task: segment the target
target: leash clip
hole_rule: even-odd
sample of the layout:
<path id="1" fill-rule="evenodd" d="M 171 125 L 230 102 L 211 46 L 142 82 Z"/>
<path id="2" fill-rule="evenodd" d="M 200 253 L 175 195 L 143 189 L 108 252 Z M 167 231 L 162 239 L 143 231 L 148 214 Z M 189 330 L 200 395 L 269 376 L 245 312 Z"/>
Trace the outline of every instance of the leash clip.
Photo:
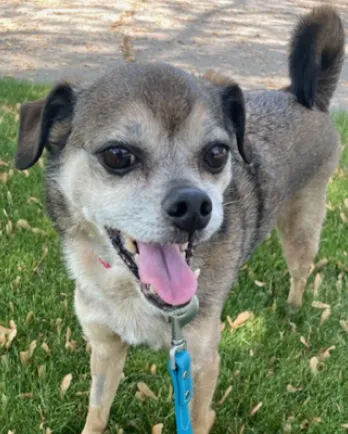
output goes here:
<path id="1" fill-rule="evenodd" d="M 191 421 L 189 404 L 193 395 L 193 382 L 191 368 L 191 358 L 189 353 L 186 348 L 186 342 L 182 332 L 182 328 L 195 317 L 199 309 L 198 297 L 194 296 L 190 304 L 185 311 L 174 312 L 170 317 L 172 329 L 172 345 L 170 351 L 170 359 L 168 365 L 169 371 L 172 378 L 174 390 L 175 409 L 177 434 L 193 434 L 193 429 Z"/>
<path id="2" fill-rule="evenodd" d="M 174 312 L 170 314 L 170 318 L 172 331 L 172 340 L 171 342 L 172 346 L 170 350 L 170 361 L 171 369 L 174 370 L 176 369 L 175 358 L 177 353 L 186 349 L 186 341 L 183 336 L 182 329 L 185 325 L 192 321 L 197 314 L 199 310 L 199 302 L 197 296 L 194 296 L 191 301 L 187 309 L 182 312 Z"/>

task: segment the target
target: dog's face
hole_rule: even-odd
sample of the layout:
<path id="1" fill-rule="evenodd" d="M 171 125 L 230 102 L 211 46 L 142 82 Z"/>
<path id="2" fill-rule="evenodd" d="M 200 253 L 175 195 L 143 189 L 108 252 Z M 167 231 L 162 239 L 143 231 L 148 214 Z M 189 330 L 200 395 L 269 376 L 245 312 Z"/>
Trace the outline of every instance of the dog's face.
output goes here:
<path id="1" fill-rule="evenodd" d="M 22 107 L 17 168 L 29 168 L 39 157 L 45 145 L 48 149 L 53 170 L 48 172 L 48 177 L 53 179 L 64 201 L 67 210 L 79 215 L 87 232 L 99 234 L 98 243 L 108 243 L 114 246 L 124 267 L 140 280 L 140 289 L 150 302 L 161 308 L 189 303 L 197 288 L 197 274 L 190 269 L 189 264 L 196 244 L 211 237 L 221 227 L 224 215 L 223 197 L 233 175 L 232 155 L 238 147 L 243 158 L 244 121 L 245 117 L 242 93 L 237 85 L 219 86 L 207 81 L 197 79 L 177 69 L 164 65 L 133 65 L 118 68 L 86 89 L 74 90 L 67 84 L 57 86 L 45 102 L 28 103 Z"/>

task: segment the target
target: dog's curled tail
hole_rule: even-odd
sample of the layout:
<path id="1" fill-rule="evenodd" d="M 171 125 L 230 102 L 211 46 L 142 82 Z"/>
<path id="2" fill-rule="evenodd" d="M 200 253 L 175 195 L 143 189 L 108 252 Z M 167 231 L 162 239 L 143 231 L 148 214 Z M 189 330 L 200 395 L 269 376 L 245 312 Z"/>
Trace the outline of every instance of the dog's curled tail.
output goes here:
<path id="1" fill-rule="evenodd" d="M 343 26 L 339 15 L 332 7 L 326 6 L 322 6 L 313 9 L 311 12 L 303 16 L 295 28 L 290 44 L 289 69 L 291 84 L 289 89 L 296 97 L 299 103 L 308 108 L 312 108 L 314 104 L 322 111 L 328 111 L 330 101 L 336 88 L 344 58 L 344 51 L 345 39 Z"/>

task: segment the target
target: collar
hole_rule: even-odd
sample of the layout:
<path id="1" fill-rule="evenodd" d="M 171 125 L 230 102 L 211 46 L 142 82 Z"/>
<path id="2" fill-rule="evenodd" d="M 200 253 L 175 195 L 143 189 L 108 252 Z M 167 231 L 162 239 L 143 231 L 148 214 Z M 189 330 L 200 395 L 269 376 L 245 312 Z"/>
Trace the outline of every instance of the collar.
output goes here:
<path id="1" fill-rule="evenodd" d="M 100 257 L 98 259 L 100 263 L 105 267 L 103 268 L 109 269 L 111 268 L 111 264 L 107 262 Z"/>

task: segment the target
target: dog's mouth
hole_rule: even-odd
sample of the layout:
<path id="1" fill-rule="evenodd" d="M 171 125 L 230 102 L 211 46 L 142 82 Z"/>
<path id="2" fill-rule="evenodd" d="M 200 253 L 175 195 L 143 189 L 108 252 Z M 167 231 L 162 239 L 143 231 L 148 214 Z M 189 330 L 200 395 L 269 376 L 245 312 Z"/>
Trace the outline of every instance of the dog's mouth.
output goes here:
<path id="1" fill-rule="evenodd" d="M 139 281 L 141 290 L 146 299 L 152 304 L 163 311 L 182 308 L 189 304 L 197 289 L 198 284 L 197 281 L 200 269 L 193 271 L 190 266 L 193 255 L 195 244 L 192 240 L 184 244 L 170 244 L 162 245 L 154 243 L 143 243 L 132 239 L 118 230 L 107 228 L 106 229 L 113 246 L 125 264 Z"/>

